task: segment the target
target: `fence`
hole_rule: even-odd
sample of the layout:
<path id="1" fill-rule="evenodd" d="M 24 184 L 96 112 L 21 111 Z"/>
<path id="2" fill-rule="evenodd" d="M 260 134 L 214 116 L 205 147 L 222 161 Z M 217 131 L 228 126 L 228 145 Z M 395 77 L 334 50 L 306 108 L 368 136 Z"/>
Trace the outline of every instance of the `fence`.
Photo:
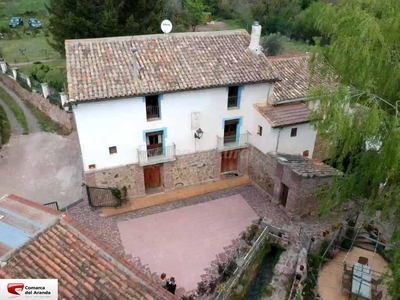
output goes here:
<path id="1" fill-rule="evenodd" d="M 232 289 L 237 283 L 245 269 L 246 269 L 253 259 L 255 254 L 259 251 L 260 247 L 264 244 L 269 232 L 269 226 L 266 226 L 251 248 L 249 252 L 243 257 L 241 257 L 241 253 L 237 252 L 236 256 L 232 259 L 236 259 L 238 266 L 234 272 L 232 276 L 225 284 L 225 290 L 220 292 L 217 296 L 215 300 L 223 300 L 228 299 Z"/>
<path id="2" fill-rule="evenodd" d="M 119 189 L 115 188 L 105 188 L 91 187 L 86 185 L 86 190 L 89 203 L 90 207 L 117 207 L 122 205 L 122 196 L 118 197 L 116 193 L 120 193 Z"/>
<path id="3" fill-rule="evenodd" d="M 46 98 L 45 95 L 44 88 L 41 83 L 26 75 L 17 71 L 16 72 L 16 78 L 12 68 L 7 64 L 6 67 L 6 72 L 5 74 L 14 79 L 18 82 L 21 86 L 29 91 L 33 91 L 42 94 L 45 98 L 49 99 L 49 102 L 54 105 L 58 106 L 62 108 L 61 98 L 59 92 L 54 89 L 50 87 L 46 87 L 47 91 L 45 92 L 48 94 Z"/>
<path id="4" fill-rule="evenodd" d="M 55 201 L 53 202 L 51 202 L 44 204 L 46 206 L 52 208 L 56 210 L 59 210 L 59 207 L 57 202 Z"/>

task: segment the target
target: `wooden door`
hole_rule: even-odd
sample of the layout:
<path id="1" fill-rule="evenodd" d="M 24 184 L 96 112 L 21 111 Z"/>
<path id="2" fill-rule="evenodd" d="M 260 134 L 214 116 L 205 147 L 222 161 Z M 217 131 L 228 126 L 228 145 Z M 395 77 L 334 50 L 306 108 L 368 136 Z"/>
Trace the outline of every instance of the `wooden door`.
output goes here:
<path id="1" fill-rule="evenodd" d="M 280 204 L 284 206 L 285 208 L 286 206 L 289 190 L 288 186 L 286 186 L 286 185 L 282 183 L 281 186 L 281 191 Z"/>
<path id="2" fill-rule="evenodd" d="M 225 121 L 224 132 L 224 144 L 228 143 L 232 143 L 236 142 L 236 140 L 237 126 L 239 121 L 237 120 L 231 120 L 229 121 Z"/>
<path id="3" fill-rule="evenodd" d="M 237 169 L 238 155 L 238 151 L 227 151 L 221 153 L 221 173 L 229 172 L 232 171 L 236 171 Z"/>
<path id="4" fill-rule="evenodd" d="M 147 149 L 147 153 L 148 157 L 151 157 L 163 155 L 163 143 L 162 145 L 163 137 L 163 133 L 164 132 L 161 131 L 157 132 L 147 133 L 146 138 Z"/>
<path id="5" fill-rule="evenodd" d="M 144 174 L 145 188 L 147 189 L 152 188 L 156 188 L 161 186 L 161 176 L 160 167 L 159 165 L 157 166 L 144 167 Z"/>

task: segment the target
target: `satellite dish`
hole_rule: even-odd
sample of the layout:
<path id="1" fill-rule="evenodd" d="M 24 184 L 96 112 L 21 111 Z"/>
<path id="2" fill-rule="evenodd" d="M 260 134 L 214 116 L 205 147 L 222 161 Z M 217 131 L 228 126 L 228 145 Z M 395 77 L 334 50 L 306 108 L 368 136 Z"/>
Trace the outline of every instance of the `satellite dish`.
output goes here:
<path id="1" fill-rule="evenodd" d="M 172 25 L 171 21 L 170 21 L 166 19 L 167 20 L 163 20 L 161 24 L 161 30 L 166 34 L 170 33 L 172 30 Z"/>

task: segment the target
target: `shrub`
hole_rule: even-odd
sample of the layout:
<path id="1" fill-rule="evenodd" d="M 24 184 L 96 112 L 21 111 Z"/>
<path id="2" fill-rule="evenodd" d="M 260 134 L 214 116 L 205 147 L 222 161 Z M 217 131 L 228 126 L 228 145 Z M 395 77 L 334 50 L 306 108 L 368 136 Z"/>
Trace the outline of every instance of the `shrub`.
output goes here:
<path id="1" fill-rule="evenodd" d="M 39 33 L 39 29 L 37 28 L 32 28 L 31 31 L 32 37 L 37 37 L 35 36 Z"/>
<path id="2" fill-rule="evenodd" d="M 43 28 L 43 32 L 45 37 L 49 37 L 50 35 L 49 31 L 46 27 L 44 30 Z"/>
<path id="3" fill-rule="evenodd" d="M 13 33 L 14 31 L 14 35 L 17 39 L 21 39 L 23 34 L 23 31 L 19 30 L 14 30 Z"/>
<path id="4" fill-rule="evenodd" d="M 279 32 L 278 33 L 274 33 L 269 35 L 268 36 L 263 38 L 262 42 L 262 46 L 267 54 L 267 55 L 272 56 L 278 55 L 283 53 L 284 49 L 283 42 L 283 38 Z"/>
<path id="5" fill-rule="evenodd" d="M 207 292 L 207 286 L 205 282 L 202 281 L 198 283 L 198 286 L 196 291 L 198 295 L 205 295 Z"/>

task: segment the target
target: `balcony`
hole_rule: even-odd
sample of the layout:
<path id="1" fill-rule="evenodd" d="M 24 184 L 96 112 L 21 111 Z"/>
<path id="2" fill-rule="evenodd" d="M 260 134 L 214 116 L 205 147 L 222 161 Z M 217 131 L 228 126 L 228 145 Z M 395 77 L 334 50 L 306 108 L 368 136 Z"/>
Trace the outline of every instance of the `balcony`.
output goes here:
<path id="1" fill-rule="evenodd" d="M 217 150 L 220 151 L 226 151 L 238 149 L 245 148 L 248 146 L 249 138 L 249 134 L 248 132 L 237 135 L 221 137 L 217 136 Z"/>
<path id="2" fill-rule="evenodd" d="M 146 106 L 146 114 L 147 120 L 158 119 L 160 118 L 160 113 L 159 115 L 160 110 L 158 105 L 154 106 Z"/>
<path id="3" fill-rule="evenodd" d="M 176 148 L 175 144 L 172 144 L 172 145 L 159 148 L 151 149 L 147 149 L 144 150 L 138 149 L 138 161 L 140 166 L 144 166 L 156 164 L 176 160 Z M 146 146 L 142 147 L 146 148 Z"/>

